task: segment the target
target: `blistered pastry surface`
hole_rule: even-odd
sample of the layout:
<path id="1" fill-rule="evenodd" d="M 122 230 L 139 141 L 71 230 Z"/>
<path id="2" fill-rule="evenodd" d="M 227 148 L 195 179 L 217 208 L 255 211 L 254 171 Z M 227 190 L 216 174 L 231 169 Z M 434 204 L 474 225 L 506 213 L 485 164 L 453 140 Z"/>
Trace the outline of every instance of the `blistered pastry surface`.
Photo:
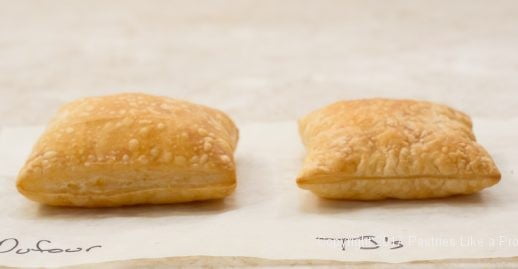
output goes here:
<path id="1" fill-rule="evenodd" d="M 483 179 L 488 178 L 498 181 L 500 174 L 491 157 L 475 139 L 470 118 L 466 115 L 449 107 L 428 102 L 410 100 L 366 99 L 365 100 L 343 101 L 335 103 L 311 113 L 299 121 L 299 130 L 307 151 L 303 168 L 298 179 L 298 184 L 338 182 L 349 179 L 394 179 L 409 178 L 419 179 L 428 178 L 451 179 Z"/>
<path id="2" fill-rule="evenodd" d="M 228 174 L 228 184 L 235 184 L 235 166 L 233 156 L 238 138 L 238 132 L 233 122 L 222 112 L 208 107 L 174 99 L 135 93 L 82 99 L 66 104 L 60 109 L 34 147 L 29 159 L 20 173 L 18 186 L 32 192 L 47 190 L 86 193 L 95 186 L 98 193 L 105 185 L 107 191 L 117 189 L 116 181 L 145 180 L 137 177 L 151 171 L 165 179 L 175 180 L 175 174 L 192 174 L 196 186 L 203 186 L 203 177 L 214 173 Z M 189 185 L 189 177 L 184 175 L 178 179 Z M 96 175 L 98 181 L 93 182 L 87 175 Z M 69 189 L 63 189 L 62 184 L 68 184 Z M 117 179 L 118 174 L 126 178 Z"/>

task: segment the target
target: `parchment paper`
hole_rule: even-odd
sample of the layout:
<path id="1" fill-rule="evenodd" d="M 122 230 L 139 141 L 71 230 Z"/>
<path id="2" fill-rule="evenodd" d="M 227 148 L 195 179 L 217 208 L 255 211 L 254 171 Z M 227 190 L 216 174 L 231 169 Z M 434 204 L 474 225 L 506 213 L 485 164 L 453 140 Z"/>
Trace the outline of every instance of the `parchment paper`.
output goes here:
<path id="1" fill-rule="evenodd" d="M 129 207 L 112 209 L 77 209 L 42 206 L 27 200 L 16 191 L 14 184 L 16 175 L 43 127 L 21 127 L 0 129 L 0 266 L 58 266 L 127 259 L 201 255 L 218 256 L 244 256 L 274 259 L 319 259 L 349 261 L 373 261 L 396 262 L 456 258 L 482 258 L 518 256 L 518 204 L 516 166 L 518 158 L 518 147 L 515 141 L 518 136 L 517 119 L 500 120 L 474 119 L 475 129 L 479 141 L 493 156 L 502 173 L 502 179 L 499 184 L 476 195 L 420 201 L 404 201 L 392 200 L 377 202 L 332 201 L 320 199 L 308 192 L 297 188 L 295 181 L 304 153 L 294 122 L 258 123 L 239 126 L 241 137 L 236 155 L 238 166 L 238 186 L 236 192 L 225 200 L 174 205 Z M 79 248 L 79 252 L 63 252 Z M 15 238 L 19 245 L 13 249 Z M 39 240 L 41 250 L 35 247 Z"/>

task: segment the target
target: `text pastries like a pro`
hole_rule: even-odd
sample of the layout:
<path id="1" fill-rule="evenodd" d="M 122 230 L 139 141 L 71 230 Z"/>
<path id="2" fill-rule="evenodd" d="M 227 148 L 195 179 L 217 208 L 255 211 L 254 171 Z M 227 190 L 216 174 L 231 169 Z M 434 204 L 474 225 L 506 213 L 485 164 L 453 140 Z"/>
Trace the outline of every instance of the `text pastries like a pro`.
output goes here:
<path id="1" fill-rule="evenodd" d="M 500 174 L 491 157 L 477 142 L 473 133 L 471 120 L 467 115 L 446 106 L 423 101 L 378 99 L 367 99 L 338 102 L 313 112 L 299 120 L 299 131 L 306 148 L 307 153 L 302 170 L 297 179 L 299 187 L 309 190 L 321 197 L 335 199 L 377 200 L 386 198 L 417 199 L 474 193 L 497 183 L 500 178 Z"/>
<path id="2" fill-rule="evenodd" d="M 34 147 L 29 159 L 21 170 L 17 183 L 18 190 L 28 198 L 41 203 L 60 206 L 101 207 L 142 204 L 159 204 L 223 198 L 232 192 L 237 184 L 233 154 L 238 140 L 238 130 L 230 118 L 218 110 L 184 101 L 142 94 L 120 94 L 111 96 L 86 98 L 64 105 L 53 119 Z"/>

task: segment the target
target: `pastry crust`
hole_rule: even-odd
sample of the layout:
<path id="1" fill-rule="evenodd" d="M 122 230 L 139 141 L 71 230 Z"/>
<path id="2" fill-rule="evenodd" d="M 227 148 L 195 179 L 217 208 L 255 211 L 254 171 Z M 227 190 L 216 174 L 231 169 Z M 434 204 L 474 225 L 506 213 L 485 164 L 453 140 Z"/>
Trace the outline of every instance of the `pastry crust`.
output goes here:
<path id="1" fill-rule="evenodd" d="M 36 144 L 28 160 L 20 172 L 17 183 L 18 190 L 28 198 L 41 203 L 60 206 L 101 207 L 141 204 L 159 204 L 223 198 L 231 193 L 236 187 L 235 165 L 233 155 L 238 139 L 238 130 L 230 118 L 221 111 L 204 106 L 169 98 L 135 93 L 128 93 L 101 97 L 84 98 L 64 105 L 58 112 Z"/>
<path id="2" fill-rule="evenodd" d="M 410 199 L 430 198 L 473 193 L 497 183 L 500 178 L 500 173 L 489 154 L 478 144 L 472 131 L 472 122 L 467 115 L 446 106 L 423 101 L 380 99 L 366 99 L 338 102 L 317 110 L 299 120 L 299 131 L 307 151 L 303 167 L 297 179 L 299 187 L 307 189 L 324 198 L 343 199 L 373 200 L 389 198 Z"/>

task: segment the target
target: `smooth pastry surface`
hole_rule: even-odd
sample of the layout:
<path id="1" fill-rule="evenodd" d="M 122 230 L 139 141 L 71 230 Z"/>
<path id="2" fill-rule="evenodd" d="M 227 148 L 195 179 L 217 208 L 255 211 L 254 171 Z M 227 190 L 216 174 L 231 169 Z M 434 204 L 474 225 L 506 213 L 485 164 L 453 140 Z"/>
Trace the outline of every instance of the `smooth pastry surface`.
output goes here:
<path id="1" fill-rule="evenodd" d="M 366 99 L 338 102 L 317 110 L 299 120 L 299 131 L 307 151 L 303 167 L 297 179 L 298 186 L 307 189 L 324 198 L 371 200 L 389 198 L 412 199 L 428 198 L 473 193 L 495 184 L 500 180 L 500 174 L 493 160 L 483 147 L 477 143 L 472 130 L 472 122 L 467 115 L 446 106 L 423 101 L 380 99 Z"/>
<path id="2" fill-rule="evenodd" d="M 34 147 L 26 163 L 20 172 L 17 183 L 18 190 L 27 197 L 38 202 L 51 205 L 89 207 L 102 207 L 141 204 L 158 204 L 222 198 L 232 193 L 236 186 L 235 166 L 233 154 L 238 140 L 238 130 L 230 118 L 221 111 L 208 107 L 170 98 L 133 93 L 108 96 L 85 98 L 64 105 L 52 120 Z"/>

